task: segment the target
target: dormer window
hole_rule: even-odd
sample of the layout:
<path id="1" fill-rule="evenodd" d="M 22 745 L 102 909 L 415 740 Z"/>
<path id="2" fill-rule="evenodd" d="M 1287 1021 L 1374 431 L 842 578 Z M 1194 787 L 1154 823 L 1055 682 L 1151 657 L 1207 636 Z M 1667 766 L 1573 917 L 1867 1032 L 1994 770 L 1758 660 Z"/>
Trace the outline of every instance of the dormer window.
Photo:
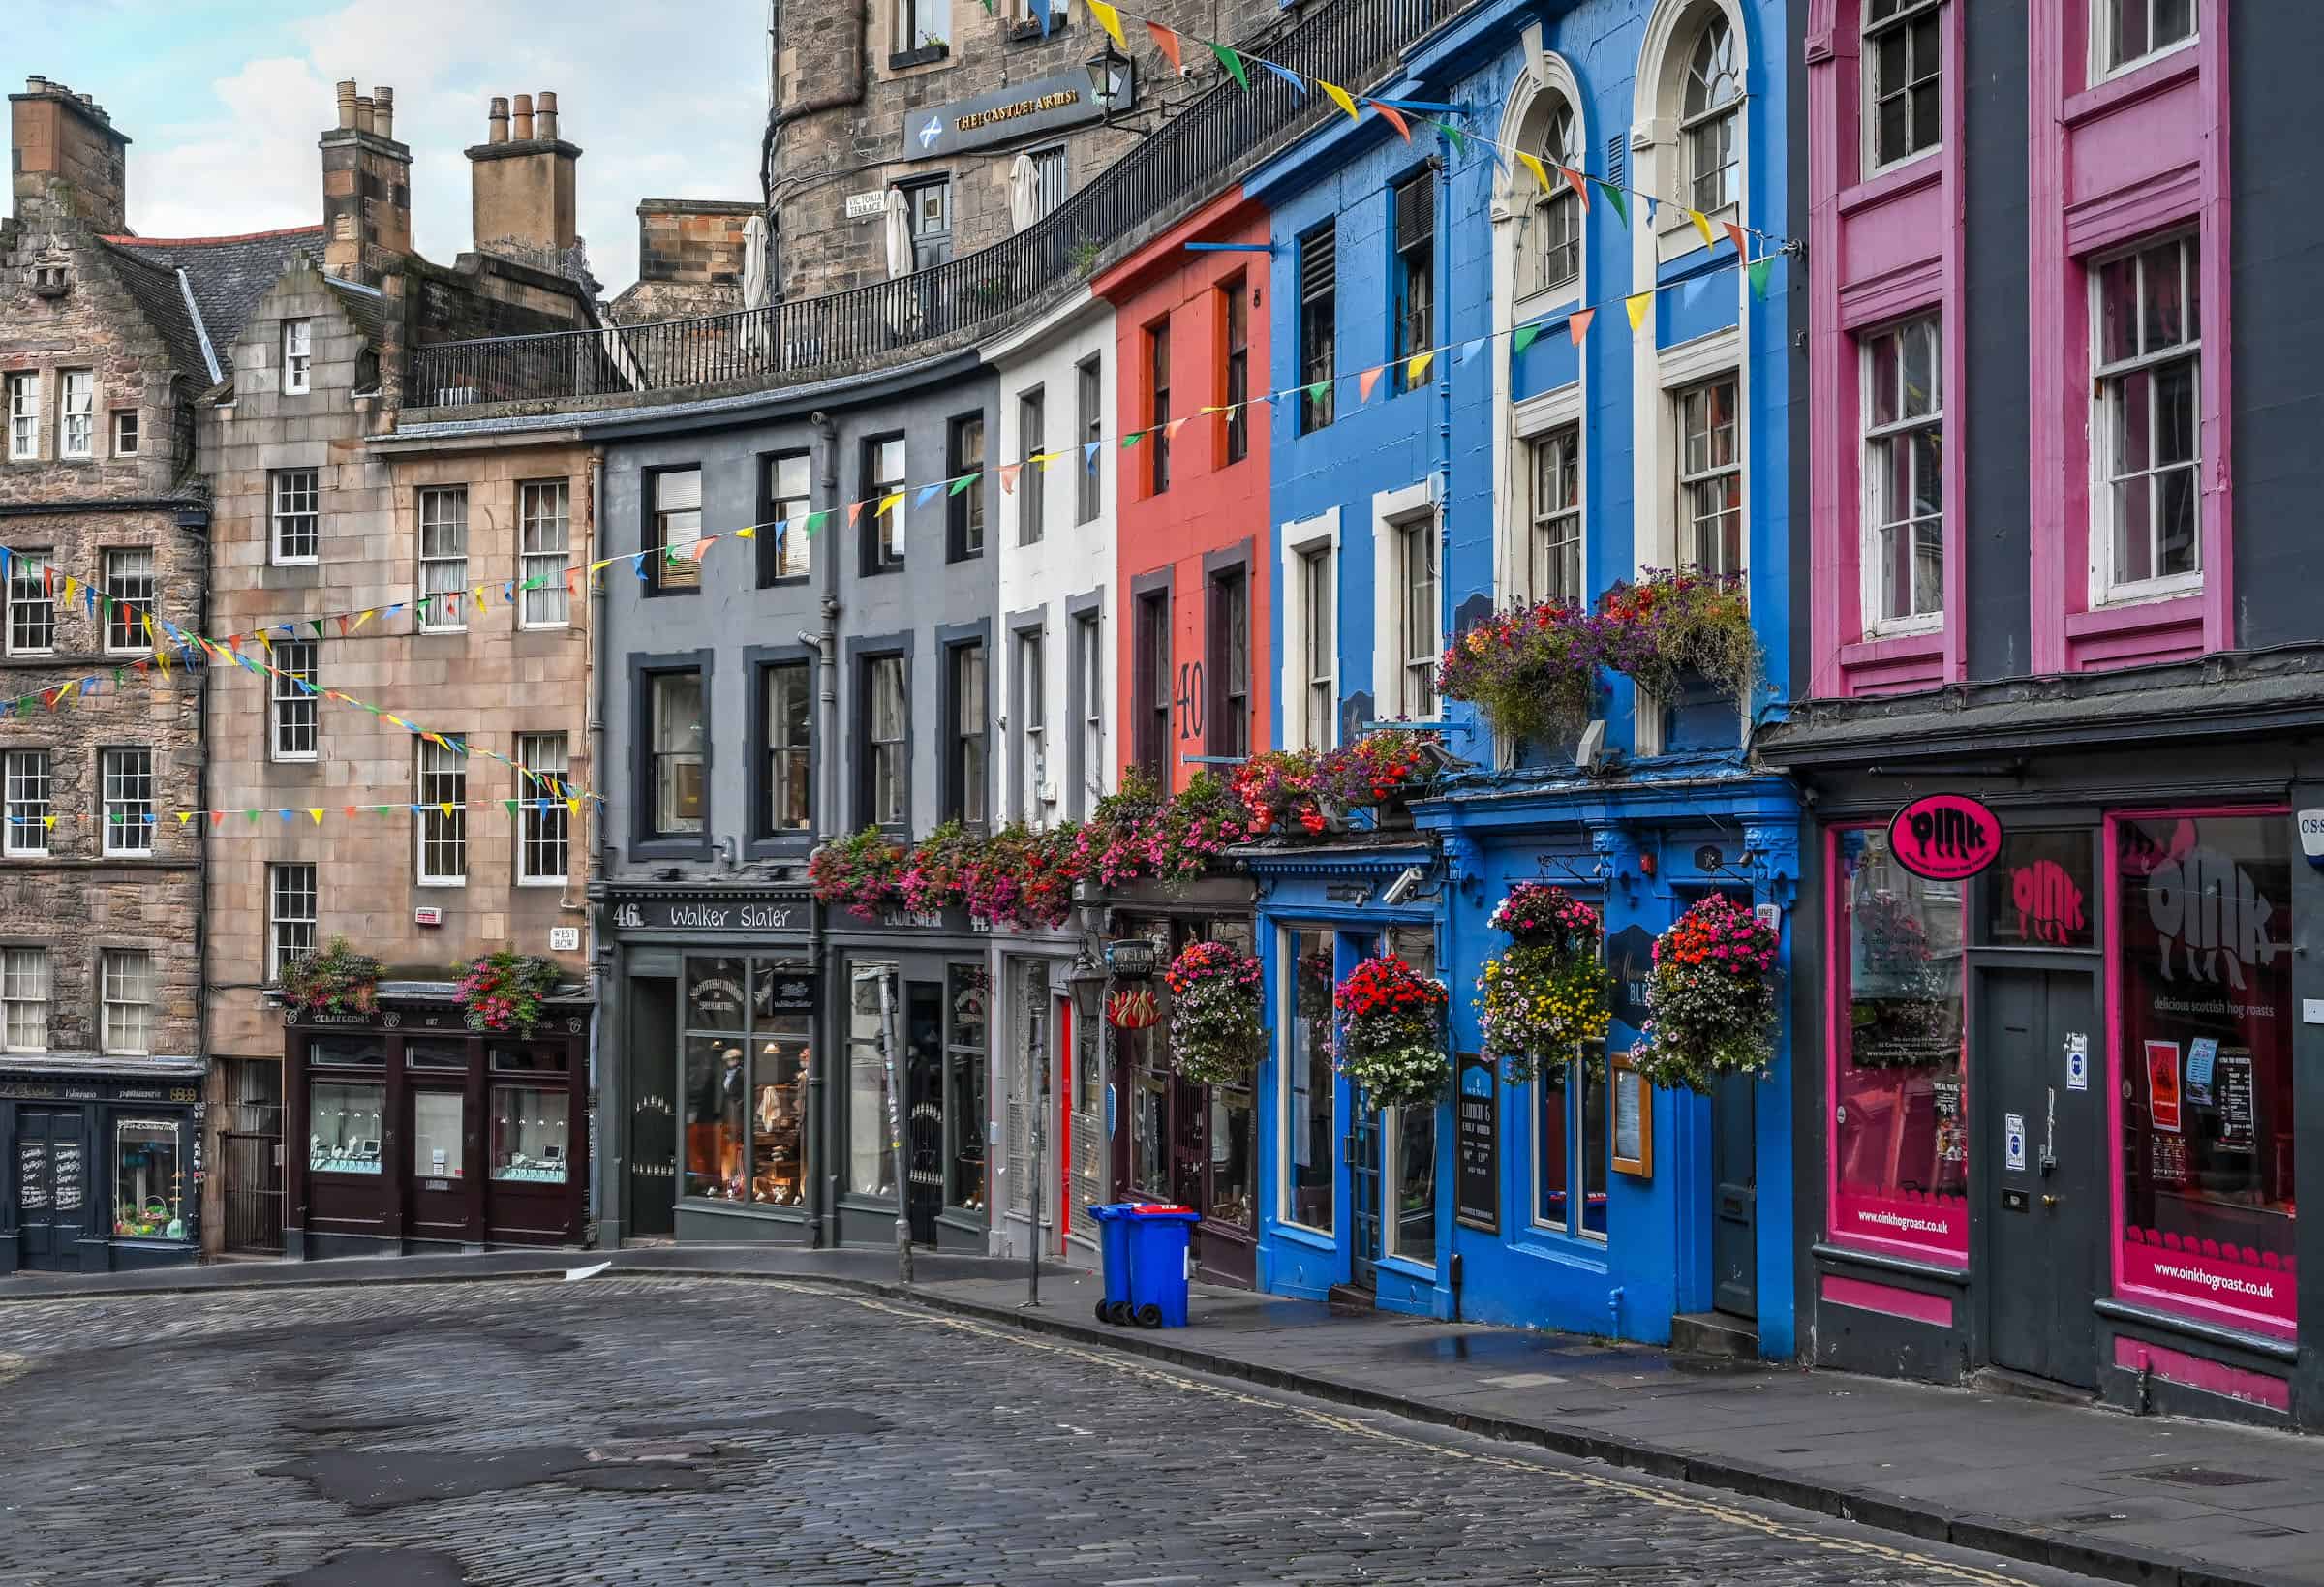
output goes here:
<path id="1" fill-rule="evenodd" d="M 36 261 L 33 267 L 33 290 L 41 297 L 53 299 L 62 296 L 68 291 L 70 284 L 67 263 L 61 259 Z"/>

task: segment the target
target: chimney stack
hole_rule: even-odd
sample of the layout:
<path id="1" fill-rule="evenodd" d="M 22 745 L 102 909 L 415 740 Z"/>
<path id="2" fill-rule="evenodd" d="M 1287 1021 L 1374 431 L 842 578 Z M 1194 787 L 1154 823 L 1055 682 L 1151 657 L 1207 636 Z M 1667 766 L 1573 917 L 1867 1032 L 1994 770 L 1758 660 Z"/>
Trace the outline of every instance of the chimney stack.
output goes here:
<path id="1" fill-rule="evenodd" d="M 513 116 L 506 98 L 492 99 L 487 141 L 465 150 L 472 165 L 472 208 L 474 246 L 477 250 L 568 276 L 581 241 L 576 230 L 575 167 L 582 150 L 561 138 L 556 92 L 513 95 Z"/>
<path id="2" fill-rule="evenodd" d="M 323 268 L 332 276 L 376 286 L 411 249 L 411 150 L 393 138 L 393 90 L 381 85 L 370 95 L 358 95 L 353 78 L 336 84 L 337 125 L 321 136 L 325 237 Z"/>
<path id="3" fill-rule="evenodd" d="M 58 199 L 103 234 L 126 230 L 126 147 L 131 140 L 113 128 L 106 111 L 88 94 L 76 94 L 63 83 L 36 75 L 27 76 L 25 92 L 10 96 L 13 161 L 13 192 L 19 213 L 25 200 Z"/>

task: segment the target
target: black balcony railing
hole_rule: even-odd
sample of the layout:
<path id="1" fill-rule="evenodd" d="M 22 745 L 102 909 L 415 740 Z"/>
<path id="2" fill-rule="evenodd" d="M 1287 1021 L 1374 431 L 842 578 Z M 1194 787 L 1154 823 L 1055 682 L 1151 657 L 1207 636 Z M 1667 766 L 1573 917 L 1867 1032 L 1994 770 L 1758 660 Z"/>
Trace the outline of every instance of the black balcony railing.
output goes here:
<path id="1" fill-rule="evenodd" d="M 1208 92 L 1053 212 L 1000 243 L 912 274 L 830 294 L 715 316 L 639 325 L 432 344 L 414 351 L 409 407 L 572 399 L 745 381 L 794 381 L 885 359 L 917 347 L 986 332 L 1024 314 L 1056 288 L 1084 276 L 1108 245 L 1152 221 L 1172 219 L 1209 198 L 1305 121 L 1338 113 L 1323 94 L 1300 94 L 1274 74 L 1254 67 L 1248 92 L 1229 81 Z M 1252 46 L 1299 73 L 1354 87 L 1372 84 L 1405 48 L 1475 0 L 1333 0 L 1324 10 Z"/>

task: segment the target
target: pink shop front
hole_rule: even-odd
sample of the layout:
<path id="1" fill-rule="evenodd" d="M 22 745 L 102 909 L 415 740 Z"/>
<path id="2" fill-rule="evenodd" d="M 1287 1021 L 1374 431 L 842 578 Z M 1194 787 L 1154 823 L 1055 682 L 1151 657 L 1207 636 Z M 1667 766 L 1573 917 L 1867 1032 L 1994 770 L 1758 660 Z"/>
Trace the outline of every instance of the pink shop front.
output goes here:
<path id="1" fill-rule="evenodd" d="M 2300 1347 L 2304 1271 L 2294 1171 L 2323 1107 L 2324 1008 L 2304 948 L 2323 881 L 2303 857 L 2293 802 L 2068 806 L 1995 778 L 1966 781 L 1932 773 L 1892 793 L 1860 783 L 1861 819 L 1844 802 L 1819 833 L 1821 972 L 1802 974 L 1797 1018 L 1823 1035 L 1816 1127 L 1802 1127 L 1801 1197 L 1819 1180 L 1825 1216 L 1799 1268 L 1817 1364 L 1945 1381 L 2006 1373 L 2126 1407 L 2315 1427 L 2320 1412 Z M 1985 831 L 1985 852 L 1930 866 L 1899 810 L 1939 789 L 1973 797 L 1953 804 Z M 1981 863 L 1975 874 L 1949 880 L 1914 872 Z"/>

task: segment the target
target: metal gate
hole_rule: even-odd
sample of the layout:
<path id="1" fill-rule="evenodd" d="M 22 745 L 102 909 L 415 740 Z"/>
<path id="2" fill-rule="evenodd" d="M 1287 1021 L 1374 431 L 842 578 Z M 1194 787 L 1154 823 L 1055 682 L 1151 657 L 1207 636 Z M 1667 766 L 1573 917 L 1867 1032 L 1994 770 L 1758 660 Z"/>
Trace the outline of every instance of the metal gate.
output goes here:
<path id="1" fill-rule="evenodd" d="M 266 1060 L 226 1060 L 227 1099 L 218 1142 L 222 1175 L 223 1250 L 230 1254 L 276 1256 L 283 1254 L 284 1180 L 280 1065 Z"/>

